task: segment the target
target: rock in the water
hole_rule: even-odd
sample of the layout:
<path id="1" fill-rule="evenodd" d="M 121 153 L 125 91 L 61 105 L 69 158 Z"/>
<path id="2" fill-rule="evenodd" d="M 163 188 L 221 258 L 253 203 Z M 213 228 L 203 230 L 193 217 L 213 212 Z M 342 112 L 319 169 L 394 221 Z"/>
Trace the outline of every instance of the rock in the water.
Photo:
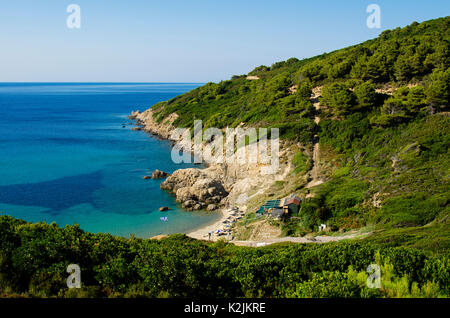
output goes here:
<path id="1" fill-rule="evenodd" d="M 146 175 L 148 176 L 144 176 L 143 179 L 146 180 L 150 179 L 153 177 Z"/>
<path id="2" fill-rule="evenodd" d="M 160 207 L 159 210 L 159 211 L 163 212 L 161 211 L 168 211 L 169 209 L 169 207 L 163 206 L 164 207 Z"/>
<path id="3" fill-rule="evenodd" d="M 216 210 L 221 202 L 228 194 L 221 180 L 214 176 L 205 174 L 201 169 L 190 168 L 176 171 L 165 180 L 161 185 L 161 189 L 169 190 L 176 194 L 177 203 L 178 202 L 182 203 L 182 207 L 189 210 L 198 210 L 206 208 L 209 205 L 214 205 Z"/>
<path id="4" fill-rule="evenodd" d="M 169 174 L 167 172 L 161 171 L 157 169 L 152 173 L 152 178 L 155 179 L 160 179 L 168 176 Z"/>
<path id="5" fill-rule="evenodd" d="M 137 131 L 139 131 L 143 129 L 140 127 L 134 127 L 130 130 Z"/>
<path id="6" fill-rule="evenodd" d="M 137 116 L 140 115 L 140 111 L 139 110 L 137 111 L 133 111 L 132 110 L 131 115 L 128 116 L 129 119 L 136 119 Z"/>
<path id="7" fill-rule="evenodd" d="M 214 204 L 209 204 L 207 207 L 207 211 L 213 211 L 217 209 L 216 205 Z"/>

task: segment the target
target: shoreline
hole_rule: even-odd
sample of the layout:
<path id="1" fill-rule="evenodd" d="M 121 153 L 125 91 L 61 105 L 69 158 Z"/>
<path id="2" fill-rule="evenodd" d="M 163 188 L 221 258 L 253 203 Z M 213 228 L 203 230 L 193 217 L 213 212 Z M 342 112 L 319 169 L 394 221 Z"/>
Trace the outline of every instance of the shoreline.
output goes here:
<path id="1" fill-rule="evenodd" d="M 228 237 L 226 236 L 219 236 L 212 234 L 209 239 L 208 235 L 210 232 L 214 232 L 218 230 L 222 230 L 226 221 L 236 212 L 230 208 L 221 208 L 211 213 L 219 213 L 220 215 L 218 220 L 210 224 L 208 224 L 194 230 L 184 233 L 189 237 L 200 240 L 208 240 L 215 241 L 223 237 Z M 138 116 L 143 112 L 133 112 L 127 118 L 135 122 L 135 126 L 138 127 L 149 134 L 150 136 L 161 140 L 165 140 L 170 142 L 172 148 L 176 145 L 177 141 L 170 138 L 171 125 L 166 125 L 167 130 L 161 133 L 161 124 L 158 124 L 152 119 L 151 108 L 149 108 L 150 116 L 145 116 L 153 122 L 151 125 Z M 202 170 L 208 168 L 209 164 L 204 162 L 198 169 Z M 185 212 L 190 212 L 184 208 Z"/>
<path id="2" fill-rule="evenodd" d="M 246 215 L 246 207 L 242 208 L 237 204 L 230 205 L 226 206 L 210 212 L 216 212 L 220 213 L 219 219 L 210 224 L 204 225 L 192 231 L 184 232 L 185 235 L 194 239 L 213 242 L 223 239 L 236 245 L 255 247 L 270 245 L 276 243 L 286 242 L 299 243 L 324 243 L 356 238 L 354 234 L 337 237 L 321 236 L 315 238 L 297 237 L 275 237 L 254 241 L 247 240 L 243 241 L 234 239 L 232 227 L 234 223 Z M 157 123 L 153 118 L 151 108 L 143 112 L 133 112 L 128 118 L 135 121 L 137 126 L 140 126 L 142 130 L 159 139 L 170 141 L 172 146 L 176 145 L 179 140 L 175 140 L 170 137 L 173 130 L 172 122 L 177 118 L 176 114 L 169 115 L 169 120 L 163 123 Z M 289 164 L 282 175 L 283 176 L 291 170 Z M 208 169 L 208 165 L 196 168 L 200 170 Z M 216 232 L 220 229 L 221 235 Z"/>
<path id="3" fill-rule="evenodd" d="M 185 234 L 190 237 L 195 239 L 202 240 L 216 241 L 222 238 L 226 239 L 228 241 L 233 241 L 233 234 L 231 230 L 228 235 L 219 235 L 221 236 L 215 234 L 217 230 L 223 231 L 226 224 L 231 228 L 232 224 L 245 215 L 245 213 L 237 207 L 229 207 L 227 208 L 223 208 L 218 211 L 221 215 L 219 219 L 215 222 L 211 224 L 202 227 L 196 230 Z M 215 232 L 209 237 L 208 233 Z"/>
<path id="4" fill-rule="evenodd" d="M 217 212 L 221 214 L 220 215 L 219 219 L 213 223 L 208 225 L 205 225 L 193 231 L 186 233 L 185 234 L 190 237 L 195 239 L 202 240 L 208 240 L 208 233 L 216 230 L 220 228 L 227 217 L 226 213 L 222 209 Z M 215 235 L 211 235 L 211 240 L 215 237 L 217 237 Z"/>

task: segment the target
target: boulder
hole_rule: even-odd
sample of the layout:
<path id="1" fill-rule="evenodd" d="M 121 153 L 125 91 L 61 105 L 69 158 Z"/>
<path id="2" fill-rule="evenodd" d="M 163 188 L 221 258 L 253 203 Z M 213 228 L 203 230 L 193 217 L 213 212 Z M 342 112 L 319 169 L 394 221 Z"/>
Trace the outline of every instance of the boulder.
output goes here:
<path id="1" fill-rule="evenodd" d="M 213 211 L 217 209 L 217 206 L 214 204 L 209 204 L 207 207 L 207 211 Z"/>
<path id="2" fill-rule="evenodd" d="M 205 203 L 208 204 L 218 204 L 222 202 L 220 201 L 224 198 L 220 196 L 212 196 L 214 197 L 210 197 L 205 200 Z"/>
<path id="3" fill-rule="evenodd" d="M 173 191 L 174 193 L 180 188 L 187 187 L 191 187 L 199 178 L 203 177 L 203 173 L 199 169 L 191 168 L 183 169 L 177 170 L 170 176 L 161 184 L 161 188 L 167 190 Z"/>
<path id="4" fill-rule="evenodd" d="M 164 207 L 160 207 L 159 210 L 159 211 L 163 212 L 161 211 L 168 211 L 169 209 L 169 207 L 163 206 Z"/>
<path id="5" fill-rule="evenodd" d="M 191 209 L 195 204 L 196 206 L 197 202 L 193 200 L 188 200 L 182 203 L 182 208 L 189 209 Z"/>
<path id="6" fill-rule="evenodd" d="M 149 175 L 145 176 L 142 178 L 145 180 L 151 179 L 151 176 L 147 176 Z"/>
<path id="7" fill-rule="evenodd" d="M 219 203 L 224 196 L 228 195 L 223 186 L 218 180 L 206 179 L 200 179 L 191 186 L 179 188 L 175 191 L 176 197 L 179 202 L 184 202 L 188 200 L 193 200 L 206 203 L 205 204 Z"/>
<path id="8" fill-rule="evenodd" d="M 190 168 L 176 171 L 171 175 L 161 184 L 161 188 L 175 193 L 177 202 L 182 203 L 183 208 L 194 210 L 202 209 L 212 204 L 214 205 L 217 210 L 217 206 L 228 194 L 221 180 L 214 175 L 206 174 L 199 169 Z"/>
<path id="9" fill-rule="evenodd" d="M 169 174 L 167 172 L 161 171 L 157 169 L 152 173 L 152 178 L 155 179 L 159 179 L 167 177 Z"/>
<path id="10" fill-rule="evenodd" d="M 191 187 L 185 187 L 178 189 L 175 193 L 177 202 L 183 202 L 191 200 L 195 200 L 199 199 L 191 192 Z"/>

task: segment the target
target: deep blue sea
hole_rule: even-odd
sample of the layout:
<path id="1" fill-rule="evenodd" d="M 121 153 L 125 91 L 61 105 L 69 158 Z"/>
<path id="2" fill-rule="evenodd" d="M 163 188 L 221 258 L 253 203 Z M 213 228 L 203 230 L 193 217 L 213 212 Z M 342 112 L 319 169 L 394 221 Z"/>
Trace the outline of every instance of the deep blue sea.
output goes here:
<path id="1" fill-rule="evenodd" d="M 216 220 L 218 215 L 205 212 L 185 212 L 177 205 L 173 196 L 160 189 L 161 180 L 143 180 L 143 176 L 157 169 L 169 172 L 189 166 L 176 164 L 171 161 L 169 142 L 156 139 L 141 131 L 132 131 L 131 121 L 126 118 L 132 110 L 144 110 L 160 101 L 166 100 L 195 88 L 201 84 L 151 83 L 147 84 L 115 83 L 0 83 L 0 213 L 35 222 L 39 221 L 54 222 L 61 226 L 77 223 L 86 231 L 107 233 L 127 237 L 131 234 L 144 238 L 160 234 L 188 232 Z M 172 209 L 167 212 L 158 212 L 160 206 L 167 206 Z M 168 222 L 160 221 L 162 216 L 168 216 Z"/>

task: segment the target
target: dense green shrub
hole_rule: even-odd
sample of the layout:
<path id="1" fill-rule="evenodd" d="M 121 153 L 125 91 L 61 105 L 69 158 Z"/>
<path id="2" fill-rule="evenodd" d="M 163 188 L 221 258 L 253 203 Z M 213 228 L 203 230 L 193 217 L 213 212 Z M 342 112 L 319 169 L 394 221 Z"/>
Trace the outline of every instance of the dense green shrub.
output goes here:
<path id="1" fill-rule="evenodd" d="M 377 98 L 377 96 L 375 90 L 375 85 L 369 82 L 365 82 L 355 87 L 354 92 L 356 96 L 358 107 L 359 108 L 363 110 L 369 110 L 374 107 L 376 106 Z"/>
<path id="2" fill-rule="evenodd" d="M 312 87 L 311 83 L 307 81 L 302 81 L 304 82 L 300 83 L 297 89 L 297 95 L 304 98 L 310 98 L 312 93 Z"/>
<path id="3" fill-rule="evenodd" d="M 431 83 L 427 89 L 427 102 L 437 111 L 441 111 L 448 110 L 449 106 L 450 78 L 450 68 L 445 71 L 440 69 L 436 69 L 433 73 L 431 77 Z"/>
<path id="4" fill-rule="evenodd" d="M 182 235 L 174 235 L 162 240 L 125 239 L 103 234 L 86 233 L 77 227 L 60 228 L 43 223 L 29 224 L 7 216 L 0 216 L 0 241 L 10 249 L 2 251 L 0 278 L 0 293 L 12 293 L 42 297 L 116 297 L 120 296 L 137 297 L 351 297 L 387 296 L 389 291 L 367 291 L 360 278 L 356 280 L 355 271 L 364 271 L 372 262 L 392 264 L 392 278 L 407 276 L 419 289 L 423 286 L 431 286 L 441 294 L 447 290 L 450 265 L 447 257 L 429 257 L 417 250 L 402 248 L 381 248 L 374 244 L 359 242 L 348 243 L 275 245 L 262 248 L 238 247 L 224 242 L 208 243 L 194 240 Z M 81 268 L 82 290 L 68 290 L 65 286 L 67 264 L 79 264 Z M 379 260 L 375 257 L 379 249 Z"/>
<path id="5" fill-rule="evenodd" d="M 324 87 L 322 91 L 322 96 L 321 103 L 329 107 L 333 110 L 336 115 L 341 115 L 346 114 L 352 111 L 356 104 L 356 97 L 354 93 L 348 89 L 347 85 L 340 83 L 335 83 Z"/>

